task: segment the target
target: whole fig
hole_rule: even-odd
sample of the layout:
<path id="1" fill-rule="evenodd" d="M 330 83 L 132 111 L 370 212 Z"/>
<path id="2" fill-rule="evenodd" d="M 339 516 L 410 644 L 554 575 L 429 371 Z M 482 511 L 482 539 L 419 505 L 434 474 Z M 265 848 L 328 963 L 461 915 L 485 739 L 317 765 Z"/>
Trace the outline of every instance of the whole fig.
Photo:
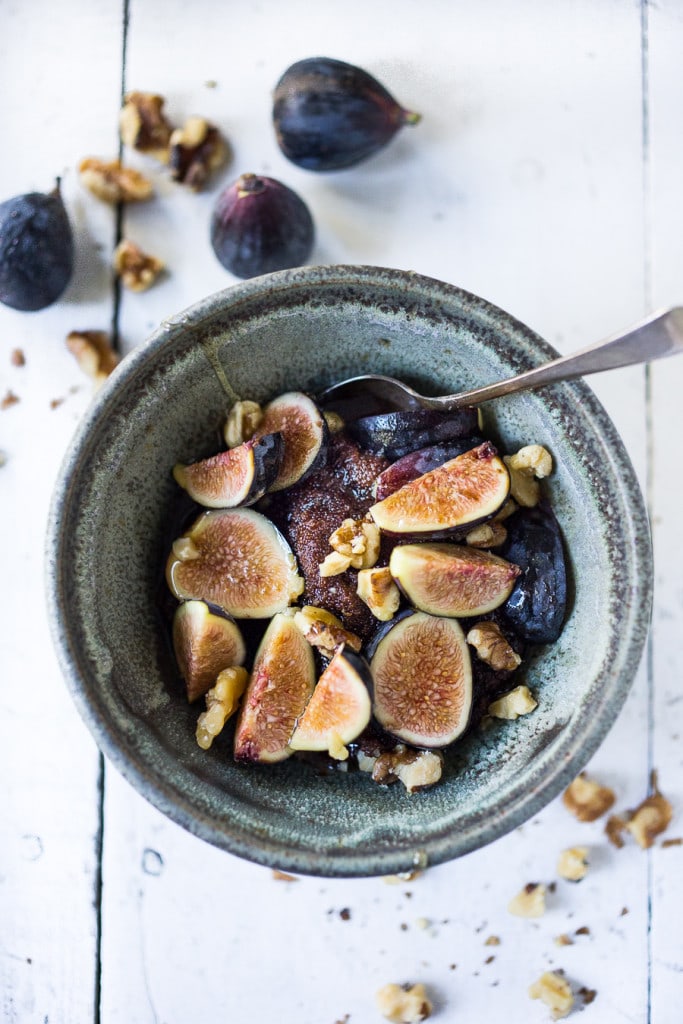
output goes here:
<path id="1" fill-rule="evenodd" d="M 224 267 L 240 278 L 249 278 L 274 271 L 302 265 L 310 256 L 314 238 L 313 220 L 307 206 L 296 193 L 275 179 L 251 174 L 244 174 L 219 195 L 212 217 L 211 228 L 211 242 L 217 257 Z"/>
<path id="2" fill-rule="evenodd" d="M 350 167 L 364 160 L 386 145 L 403 125 L 416 124 L 421 116 L 403 109 L 377 80 L 362 69 L 341 61 L 319 57 L 300 61 L 292 65 L 279 80 L 274 93 L 273 120 L 278 143 L 285 156 L 295 164 L 308 170 L 323 171 Z"/>
<path id="3" fill-rule="evenodd" d="M 29 193 L 16 196 L 0 204 L 0 303 L 22 311 L 37 311 L 54 303 L 65 290 L 73 271 L 73 236 L 57 182 L 55 189 L 49 194 Z"/>

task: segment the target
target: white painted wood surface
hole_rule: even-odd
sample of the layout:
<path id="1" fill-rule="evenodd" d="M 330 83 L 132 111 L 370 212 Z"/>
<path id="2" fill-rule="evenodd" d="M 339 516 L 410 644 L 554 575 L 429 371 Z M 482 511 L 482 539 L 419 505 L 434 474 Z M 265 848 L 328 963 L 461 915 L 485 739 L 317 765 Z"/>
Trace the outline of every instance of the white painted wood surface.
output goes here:
<path id="1" fill-rule="evenodd" d="M 399 887 L 377 880 L 280 882 L 267 871 L 206 846 L 159 815 L 108 767 L 100 788 L 100 759 L 65 692 L 50 645 L 42 591 L 43 533 L 52 480 L 90 391 L 63 342 L 70 328 L 109 328 L 115 306 L 108 260 L 115 235 L 115 215 L 80 189 L 74 167 L 84 155 L 114 156 L 124 48 L 124 4 L 110 0 L 16 3 L 0 0 L 1 197 L 48 187 L 57 173 L 79 237 L 78 273 L 63 300 L 45 312 L 23 315 L 0 306 L 0 398 L 11 388 L 21 402 L 0 413 L 0 496 L 5 581 L 0 602 L 0 1013 L 6 1022 L 204 1022 L 281 1020 L 282 1024 L 373 1024 L 375 989 L 388 981 L 422 980 L 433 991 L 440 1021 L 542 1022 L 549 1012 L 527 996 L 527 987 L 547 966 L 562 966 L 572 981 L 598 992 L 581 1019 L 603 1023 L 680 1021 L 683 998 L 683 847 L 613 850 L 600 823 L 579 826 L 557 801 L 521 829 L 487 848 Z M 231 282 L 207 246 L 207 219 L 218 187 L 246 169 L 282 178 L 308 200 L 319 228 L 314 261 L 368 263 L 414 269 L 469 288 L 512 312 L 565 352 L 626 325 L 652 307 L 683 300 L 683 227 L 679 194 L 683 173 L 681 130 L 683 10 L 677 0 L 657 3 L 519 0 L 516 4 L 397 0 L 223 4 L 129 0 L 124 85 L 164 93 L 173 120 L 198 112 L 216 120 L 234 145 L 234 163 L 205 195 L 190 196 L 138 158 L 159 184 L 156 201 L 125 212 L 125 233 L 168 261 L 169 275 L 146 295 L 122 295 L 118 323 L 124 349 L 140 344 L 162 317 Z M 634 806 L 644 795 L 653 765 L 677 813 L 669 835 L 683 835 L 683 548 L 680 537 L 683 362 L 610 374 L 592 382 L 622 433 L 651 504 L 657 562 L 655 612 L 650 648 L 623 712 L 590 768 L 618 791 L 620 809 Z M 270 92 L 280 73 L 297 58 L 324 53 L 364 65 L 425 119 L 380 155 L 353 171 L 317 176 L 290 166 L 277 150 L 270 124 Z M 578 842 L 591 846 L 592 872 L 579 887 L 560 881 L 539 922 L 518 920 L 505 911 L 509 899 L 527 880 L 553 881 L 558 851 Z M 552 939 L 584 926 L 591 930 L 560 949 Z M 22 347 L 27 366 L 12 367 L 10 353 Z"/>

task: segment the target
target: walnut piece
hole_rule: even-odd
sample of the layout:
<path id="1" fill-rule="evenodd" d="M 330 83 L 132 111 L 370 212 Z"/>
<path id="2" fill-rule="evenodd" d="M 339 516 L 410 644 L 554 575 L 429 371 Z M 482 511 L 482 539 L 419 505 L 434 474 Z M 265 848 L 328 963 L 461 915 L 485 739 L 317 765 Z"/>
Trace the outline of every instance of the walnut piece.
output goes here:
<path id="1" fill-rule="evenodd" d="M 466 637 L 467 643 L 474 647 L 479 658 L 497 671 L 511 671 L 517 668 L 521 662 L 521 658 L 510 645 L 495 622 L 487 620 L 476 624 L 469 631 Z"/>
<path id="2" fill-rule="evenodd" d="M 397 1024 L 418 1024 L 430 1017 L 433 1007 L 431 1002 L 427 995 L 424 985 L 402 986 L 394 983 L 390 983 L 382 987 L 375 995 L 377 1009 L 388 1020 Z"/>
<path id="3" fill-rule="evenodd" d="M 158 94 L 136 91 L 126 94 L 119 118 L 120 135 L 124 144 L 138 151 L 153 157 L 163 163 L 169 163 L 169 144 L 172 131 L 172 127 L 163 113 L 164 98 Z"/>
<path id="4" fill-rule="evenodd" d="M 510 474 L 512 496 L 518 504 L 527 507 L 533 507 L 538 503 L 540 496 L 538 480 L 546 477 L 552 472 L 553 464 L 551 455 L 543 446 L 535 444 L 525 446 L 512 456 L 505 456 L 504 461 Z"/>
<path id="5" fill-rule="evenodd" d="M 658 789 L 657 774 L 653 771 L 651 781 L 651 794 L 631 813 L 626 822 L 625 827 L 642 849 L 649 849 L 654 843 L 655 838 L 665 831 L 672 819 L 673 811 L 671 804 Z"/>
<path id="6" fill-rule="evenodd" d="M 546 907 L 545 902 L 546 886 L 540 883 L 528 883 L 510 902 L 507 909 L 513 915 L 525 918 L 537 918 L 544 915 Z"/>
<path id="7" fill-rule="evenodd" d="M 400 603 L 400 592 L 392 577 L 388 567 L 363 569 L 358 572 L 357 593 L 359 597 L 370 609 L 375 618 L 381 621 L 390 621 L 398 610 Z"/>
<path id="8" fill-rule="evenodd" d="M 203 187 L 211 173 L 218 169 L 228 160 L 228 147 L 215 126 L 202 117 L 194 116 L 187 119 L 183 127 L 173 131 L 170 138 L 170 151 L 169 162 L 173 179 L 196 191 Z"/>
<path id="9" fill-rule="evenodd" d="M 502 507 L 490 522 L 497 523 L 503 522 L 517 511 L 519 506 L 517 504 L 512 498 L 508 498 Z"/>
<path id="10" fill-rule="evenodd" d="M 67 347 L 74 356 L 81 370 L 93 380 L 96 389 L 100 387 L 118 364 L 120 357 L 113 349 L 107 332 L 93 330 L 71 331 L 66 340 Z"/>
<path id="11" fill-rule="evenodd" d="M 205 694 L 206 706 L 207 710 L 199 716 L 196 729 L 196 739 L 199 746 L 204 750 L 209 749 L 214 739 L 222 730 L 227 720 L 236 710 L 240 699 L 246 688 L 249 676 L 245 668 L 236 666 L 227 668 L 220 672 L 213 687 Z"/>
<path id="12" fill-rule="evenodd" d="M 230 410 L 223 429 L 223 434 L 226 445 L 230 448 L 237 447 L 254 436 L 263 418 L 263 410 L 259 403 L 249 400 L 240 400 L 235 403 Z"/>
<path id="13" fill-rule="evenodd" d="M 466 544 L 471 547 L 487 549 L 498 547 L 504 543 L 507 538 L 507 531 L 500 521 L 493 520 L 476 527 L 466 535 L 465 540 Z"/>
<path id="14" fill-rule="evenodd" d="M 19 403 L 21 398 L 9 389 L 8 390 L 0 401 L 0 410 L 3 411 Z"/>
<path id="15" fill-rule="evenodd" d="M 328 428 L 331 434 L 336 434 L 342 431 L 345 425 L 342 417 L 337 413 L 333 411 L 325 411 L 323 415 Z"/>
<path id="16" fill-rule="evenodd" d="M 113 204 L 120 202 L 138 202 L 150 199 L 154 193 L 151 181 L 135 169 L 123 167 L 118 160 L 107 162 L 95 157 L 90 157 L 80 161 L 79 170 L 82 183 L 96 196 L 106 202 Z"/>
<path id="17" fill-rule="evenodd" d="M 319 575 L 322 577 L 328 577 L 344 573 L 351 565 L 351 557 L 343 555 L 336 551 L 332 551 L 319 566 Z"/>
<path id="18" fill-rule="evenodd" d="M 329 543 L 333 550 L 350 559 L 350 566 L 357 569 L 369 569 L 375 565 L 379 556 L 380 546 L 380 531 L 378 526 L 370 520 L 355 520 L 347 517 L 342 523 L 330 536 Z"/>
<path id="19" fill-rule="evenodd" d="M 164 263 L 158 259 L 143 252 L 143 250 L 132 241 L 123 239 L 116 248 L 113 255 L 113 267 L 125 286 L 135 292 L 140 292 L 149 288 L 155 281 L 164 268 Z"/>
<path id="20" fill-rule="evenodd" d="M 566 849 L 560 854 L 557 866 L 557 872 L 559 876 L 569 881 L 577 882 L 583 879 L 587 874 L 589 865 L 588 860 L 588 848 L 584 846 L 575 847 Z"/>
<path id="21" fill-rule="evenodd" d="M 362 643 L 360 638 L 355 634 L 345 629 L 339 619 L 324 608 L 307 605 L 295 612 L 294 621 L 309 643 L 331 658 L 340 645 L 344 645 L 357 652 L 361 649 Z"/>
<path id="22" fill-rule="evenodd" d="M 606 787 L 591 779 L 582 772 L 569 786 L 564 793 L 562 799 L 565 806 L 579 821 L 586 822 L 595 821 L 609 810 L 615 802 L 615 795 L 612 789 Z"/>
<path id="23" fill-rule="evenodd" d="M 398 744 L 393 750 L 379 754 L 376 758 L 367 760 L 373 760 L 372 770 L 372 780 L 380 784 L 391 784 L 399 779 L 409 793 L 432 786 L 441 779 L 443 761 L 442 756 L 437 752 L 409 748 L 402 744 Z M 361 770 L 369 770 L 367 765 Z"/>
<path id="24" fill-rule="evenodd" d="M 532 999 L 541 999 L 550 1009 L 553 1019 L 557 1020 L 566 1017 L 572 1009 L 574 1002 L 574 998 L 568 982 L 559 972 L 544 972 L 538 980 L 529 987 L 529 994 Z"/>
<path id="25" fill-rule="evenodd" d="M 522 684 L 516 687 L 489 705 L 488 713 L 491 717 L 506 720 L 514 720 L 535 710 L 538 704 L 528 687 Z"/>

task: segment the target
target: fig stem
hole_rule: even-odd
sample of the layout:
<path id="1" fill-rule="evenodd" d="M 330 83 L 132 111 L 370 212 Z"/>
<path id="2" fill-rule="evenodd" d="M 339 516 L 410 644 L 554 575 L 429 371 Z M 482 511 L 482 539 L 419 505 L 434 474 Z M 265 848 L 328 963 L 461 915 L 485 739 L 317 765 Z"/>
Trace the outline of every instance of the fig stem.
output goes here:
<path id="1" fill-rule="evenodd" d="M 410 111 L 404 110 L 402 112 L 402 123 L 406 125 L 417 125 L 422 119 L 422 115 L 418 113 Z"/>

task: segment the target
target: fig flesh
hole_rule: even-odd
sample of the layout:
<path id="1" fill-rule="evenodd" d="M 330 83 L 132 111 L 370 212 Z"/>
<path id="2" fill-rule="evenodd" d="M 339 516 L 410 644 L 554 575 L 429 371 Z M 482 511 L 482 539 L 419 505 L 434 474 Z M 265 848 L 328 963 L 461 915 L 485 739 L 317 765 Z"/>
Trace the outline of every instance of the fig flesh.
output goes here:
<path id="1" fill-rule="evenodd" d="M 220 672 L 227 668 L 243 665 L 246 655 L 246 649 L 242 635 L 236 623 L 225 615 L 213 610 L 204 601 L 190 600 L 179 605 L 173 618 L 172 637 L 174 650 L 179 668 L 186 685 L 188 701 L 192 702 L 202 696 L 213 687 Z"/>
<path id="2" fill-rule="evenodd" d="M 428 446 L 456 439 L 468 438 L 476 434 L 478 427 L 478 414 L 475 408 L 463 408 L 445 412 L 428 409 L 389 412 L 378 415 L 362 417 L 347 423 L 347 431 L 364 448 L 394 461 Z"/>
<path id="3" fill-rule="evenodd" d="M 284 450 L 279 470 L 269 489 L 275 491 L 287 489 L 324 465 L 327 454 L 328 430 L 324 417 L 314 402 L 302 392 L 290 392 L 276 398 L 265 407 L 255 438 L 260 438 L 268 434 L 279 433 L 283 439 Z"/>
<path id="4" fill-rule="evenodd" d="M 273 119 L 278 144 L 286 157 L 298 166 L 315 171 L 335 170 L 352 166 L 364 160 L 386 145 L 402 126 L 417 123 L 421 117 L 402 108 L 376 79 L 362 69 L 342 61 L 319 57 L 299 61 L 286 70 L 277 84 L 274 94 Z"/>
<path id="5" fill-rule="evenodd" d="M 72 231 L 58 185 L 50 194 L 28 193 L 11 198 L 0 204 L 0 302 L 20 311 L 38 311 L 54 303 L 66 289 L 73 272 L 74 248 Z"/>
<path id="6" fill-rule="evenodd" d="M 371 702 L 367 686 L 371 680 L 369 670 L 363 658 L 343 649 L 337 651 L 319 679 L 312 696 L 292 735 L 289 746 L 295 751 L 326 751 L 341 761 L 349 756 L 344 746 L 356 739 L 368 725 L 371 717 Z"/>
<path id="7" fill-rule="evenodd" d="M 503 609 L 506 618 L 524 640 L 541 644 L 552 643 L 558 639 L 564 623 L 567 604 L 567 574 L 561 530 L 553 511 L 547 503 L 541 502 L 537 506 L 521 510 L 507 521 L 508 537 L 503 552 L 507 558 L 519 565 L 522 571 Z"/>
<path id="8" fill-rule="evenodd" d="M 229 508 L 253 504 L 263 496 L 276 478 L 284 458 L 284 443 L 281 434 L 269 434 L 257 439 L 249 440 L 238 446 L 196 463 L 186 466 L 179 464 L 174 467 L 173 475 L 177 483 L 199 504 L 209 508 Z"/>
<path id="9" fill-rule="evenodd" d="M 370 514 L 382 531 L 397 534 L 430 534 L 456 531 L 465 526 L 469 527 L 494 515 L 508 497 L 510 482 L 508 471 L 491 443 L 486 442 L 405 485 L 396 492 L 370 508 Z"/>
<path id="10" fill-rule="evenodd" d="M 397 546 L 393 549 L 389 564 L 391 575 L 414 606 L 432 615 L 454 617 L 468 617 L 485 615 L 501 605 L 508 598 L 521 571 L 518 567 L 491 553 L 452 543 L 423 543 Z"/>
<path id="11" fill-rule="evenodd" d="M 274 616 L 259 646 L 236 726 L 234 745 L 234 757 L 239 761 L 270 763 L 281 761 L 290 756 L 289 740 L 314 691 L 315 677 L 314 655 L 311 647 L 290 615 L 279 614 Z"/>
<path id="12" fill-rule="evenodd" d="M 211 244 L 218 259 L 225 268 L 239 278 L 248 278 L 305 264 L 311 254 L 314 238 L 313 220 L 307 206 L 295 192 L 275 179 L 244 173 L 239 179 L 220 194 L 213 212 L 211 224 Z"/>
<path id="13" fill-rule="evenodd" d="M 485 439 L 476 436 L 448 441 L 434 445 L 409 453 L 396 461 L 378 476 L 375 486 L 376 499 L 380 501 L 392 494 L 401 487 L 422 475 L 441 466 L 446 462 L 483 443 Z"/>
<path id="14" fill-rule="evenodd" d="M 204 512 L 194 523 L 186 535 L 175 540 L 166 567 L 166 576 L 169 587 L 177 598 L 202 600 L 216 605 L 234 618 L 268 618 L 286 609 L 302 592 L 305 581 L 298 575 L 296 561 L 287 543 L 275 526 L 263 515 L 251 509 L 229 509 Z"/>
<path id="15" fill-rule="evenodd" d="M 470 655 L 463 631 L 454 618 L 436 617 L 419 611 L 401 616 L 387 629 L 382 630 L 381 637 L 373 646 L 371 665 L 374 689 L 374 713 L 381 726 L 388 732 L 414 746 L 430 748 L 446 746 L 458 738 L 468 726 L 472 703 L 472 672 Z"/>

